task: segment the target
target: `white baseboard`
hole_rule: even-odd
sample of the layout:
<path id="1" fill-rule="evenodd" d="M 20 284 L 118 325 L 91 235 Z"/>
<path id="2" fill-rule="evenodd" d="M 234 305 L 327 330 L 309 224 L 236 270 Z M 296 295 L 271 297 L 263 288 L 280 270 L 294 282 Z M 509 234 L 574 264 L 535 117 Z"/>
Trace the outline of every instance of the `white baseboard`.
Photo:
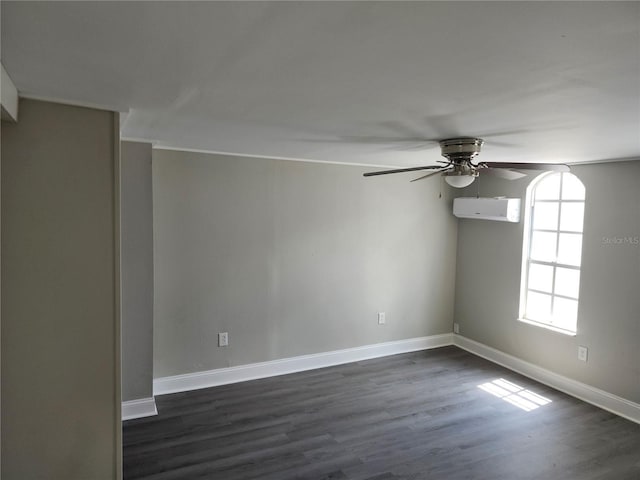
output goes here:
<path id="1" fill-rule="evenodd" d="M 158 415 L 154 397 L 146 398 L 127 401 L 122 402 L 122 420 L 127 420 L 151 416 Z"/>
<path id="2" fill-rule="evenodd" d="M 602 390 L 558 374 L 460 335 L 453 335 L 453 344 L 476 355 L 514 371 L 586 402 L 637 423 L 640 423 L 640 405 Z"/>
<path id="3" fill-rule="evenodd" d="M 263 378 L 321 368 L 359 361 L 374 358 L 452 345 L 453 341 L 453 333 L 407 339 L 315 354 L 306 355 L 252 364 L 172 376 L 156 378 L 153 382 L 154 395 L 158 395 L 193 390 Z"/>

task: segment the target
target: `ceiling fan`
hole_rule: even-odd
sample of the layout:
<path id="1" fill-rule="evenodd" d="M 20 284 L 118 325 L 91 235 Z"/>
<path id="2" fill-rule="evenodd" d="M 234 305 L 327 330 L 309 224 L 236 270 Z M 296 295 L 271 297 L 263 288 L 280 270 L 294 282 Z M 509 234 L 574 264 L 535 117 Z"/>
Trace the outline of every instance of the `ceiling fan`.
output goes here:
<path id="1" fill-rule="evenodd" d="M 516 170 L 529 170 L 567 172 L 571 169 L 564 164 L 483 162 L 473 163 L 473 159 L 480 153 L 484 141 L 480 138 L 468 137 L 459 137 L 439 141 L 442 156 L 448 160 L 442 165 L 437 165 L 396 169 L 364 173 L 365 177 L 424 170 L 437 170 L 412 180 L 412 182 L 430 177 L 437 174 L 441 174 L 449 185 L 456 188 L 463 188 L 469 185 L 479 176 L 480 172 L 487 172 L 503 178 L 513 180 L 527 175 Z"/>

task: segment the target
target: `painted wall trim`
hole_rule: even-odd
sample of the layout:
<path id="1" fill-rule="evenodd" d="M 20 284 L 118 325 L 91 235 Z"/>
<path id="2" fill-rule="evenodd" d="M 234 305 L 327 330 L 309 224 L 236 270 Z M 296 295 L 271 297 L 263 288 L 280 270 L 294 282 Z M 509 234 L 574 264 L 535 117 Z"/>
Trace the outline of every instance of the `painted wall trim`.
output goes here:
<path id="1" fill-rule="evenodd" d="M 127 420 L 157 415 L 158 414 L 154 397 L 146 398 L 127 401 L 122 402 L 122 420 Z"/>
<path id="2" fill-rule="evenodd" d="M 121 401 L 122 395 L 122 380 L 121 375 L 122 369 L 121 360 L 122 356 L 121 347 L 122 334 L 121 329 L 122 313 L 121 282 L 121 150 L 121 143 L 119 139 L 120 126 L 119 115 L 112 111 L 113 121 L 113 192 L 114 196 L 113 203 L 114 259 L 114 283 L 113 287 L 114 303 L 114 362 L 114 396 L 113 401 L 117 412 L 114 420 L 115 458 L 116 480 L 123 480 L 123 443 L 121 421 L 123 414 Z"/>
<path id="3" fill-rule="evenodd" d="M 586 402 L 632 421 L 640 424 L 640 404 L 631 401 L 553 372 L 463 336 L 453 334 L 453 344 L 476 355 L 514 371 Z"/>
<path id="4" fill-rule="evenodd" d="M 372 164 L 352 162 L 346 162 L 326 160 L 320 160 L 307 158 L 285 157 L 233 152 L 191 148 L 161 144 L 156 141 L 142 138 L 128 137 L 123 137 L 122 141 L 130 141 L 148 143 L 152 143 L 154 149 L 159 150 L 177 151 L 182 152 L 207 154 L 225 156 L 253 158 L 282 161 L 287 161 L 336 165 L 372 168 L 390 168 L 402 168 L 402 166 Z"/>
<path id="5" fill-rule="evenodd" d="M 156 378 L 153 383 L 153 389 L 154 395 L 158 395 L 193 390 L 298 372 L 354 362 L 368 359 L 453 345 L 453 333 L 444 334 L 400 340 L 314 354 L 300 356 L 244 365 L 186 374 Z"/>
<path id="6" fill-rule="evenodd" d="M 2 109 L 2 119 L 16 121 L 18 120 L 18 91 L 3 65 L 0 64 L 1 69 L 0 88 L 0 102 Z"/>

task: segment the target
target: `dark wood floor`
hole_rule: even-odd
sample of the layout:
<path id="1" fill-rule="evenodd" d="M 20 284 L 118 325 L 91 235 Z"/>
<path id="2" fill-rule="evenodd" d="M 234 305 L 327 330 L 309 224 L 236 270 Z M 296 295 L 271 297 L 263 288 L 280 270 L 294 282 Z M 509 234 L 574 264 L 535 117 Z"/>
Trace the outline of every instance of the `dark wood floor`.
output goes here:
<path id="1" fill-rule="evenodd" d="M 124 422 L 124 479 L 259 479 L 264 480 L 319 479 L 448 479 L 625 480 L 640 480 L 640 426 L 532 381 L 452 346 L 428 351 L 394 356 L 256 381 L 157 397 L 158 416 Z M 478 387 L 482 385 L 527 407 L 538 406 L 528 412 Z M 548 403 L 528 393 L 513 392 L 518 386 L 552 401 Z"/>

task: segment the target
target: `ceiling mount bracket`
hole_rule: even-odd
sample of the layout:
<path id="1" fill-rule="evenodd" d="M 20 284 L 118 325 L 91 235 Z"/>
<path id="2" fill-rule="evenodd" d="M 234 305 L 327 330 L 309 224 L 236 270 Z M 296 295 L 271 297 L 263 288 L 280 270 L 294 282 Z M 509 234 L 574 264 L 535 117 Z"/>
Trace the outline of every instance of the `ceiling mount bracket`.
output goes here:
<path id="1" fill-rule="evenodd" d="M 446 139 L 439 142 L 442 152 L 442 156 L 455 163 L 456 163 L 462 160 L 467 160 L 469 161 L 474 158 L 479 154 L 484 143 L 483 139 L 472 137 L 460 137 L 456 138 Z"/>

